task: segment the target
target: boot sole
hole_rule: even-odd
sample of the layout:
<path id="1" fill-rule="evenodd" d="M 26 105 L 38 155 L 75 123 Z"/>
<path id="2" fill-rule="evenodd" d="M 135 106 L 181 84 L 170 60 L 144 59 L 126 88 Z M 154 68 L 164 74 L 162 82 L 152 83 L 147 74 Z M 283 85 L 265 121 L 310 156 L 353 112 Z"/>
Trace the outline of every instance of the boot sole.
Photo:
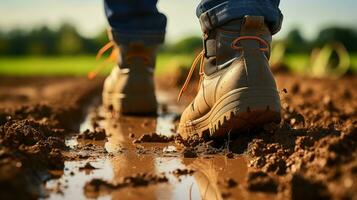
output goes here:
<path id="1" fill-rule="evenodd" d="M 106 109 L 122 115 L 156 115 L 157 113 L 157 104 L 156 97 L 151 95 L 127 95 L 131 97 L 122 97 L 122 95 L 118 93 L 103 93 L 103 104 Z"/>
<path id="2" fill-rule="evenodd" d="M 230 131 L 239 132 L 244 132 L 261 127 L 265 124 L 270 123 L 279 123 L 281 119 L 280 112 L 280 98 L 277 89 L 257 88 L 241 88 L 239 89 L 233 90 L 220 98 L 209 112 L 201 118 L 187 122 L 187 123 L 179 125 L 179 131 L 182 136 L 186 137 L 193 134 L 197 134 L 202 137 L 204 135 L 208 134 L 213 137 L 219 137 L 227 135 Z"/>

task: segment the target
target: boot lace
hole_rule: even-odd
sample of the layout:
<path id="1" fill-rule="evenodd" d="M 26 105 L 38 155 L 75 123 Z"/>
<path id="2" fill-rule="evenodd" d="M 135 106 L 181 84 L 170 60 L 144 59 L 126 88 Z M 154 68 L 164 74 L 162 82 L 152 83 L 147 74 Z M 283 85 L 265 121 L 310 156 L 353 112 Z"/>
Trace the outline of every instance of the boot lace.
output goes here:
<path id="1" fill-rule="evenodd" d="M 183 94 L 186 90 L 187 89 L 193 74 L 198 63 L 200 62 L 199 69 L 200 81 L 199 79 L 198 89 L 199 89 L 203 79 L 204 75 L 204 58 L 205 52 L 203 49 L 197 56 L 194 60 L 186 79 L 179 93 L 177 100 L 179 102 Z M 259 48 L 260 51 L 265 52 L 269 52 L 270 47 L 268 43 L 263 39 L 257 36 L 240 36 L 233 41 L 231 45 L 231 48 L 238 51 L 243 51 L 243 47 L 239 46 L 238 46 L 240 41 L 245 40 L 256 40 L 265 46 L 261 48 Z"/>
<path id="2" fill-rule="evenodd" d="M 199 72 L 200 76 L 199 87 L 200 85 L 204 74 L 203 69 L 204 63 L 203 65 L 205 52 L 203 49 L 197 56 L 194 60 L 186 79 L 179 93 L 177 100 L 179 102 L 183 94 L 186 90 L 192 77 L 193 73 L 194 72 L 196 67 L 199 61 L 200 63 Z"/>
<path id="3" fill-rule="evenodd" d="M 87 75 L 88 79 L 91 80 L 95 78 L 108 64 L 116 61 L 119 54 L 119 48 L 116 48 L 114 44 L 114 42 L 110 41 L 101 48 L 98 52 L 96 56 L 96 60 L 99 60 L 103 55 L 106 52 L 112 48 L 112 50 L 109 57 L 106 59 L 105 59 L 103 63 L 97 66 L 94 70 L 89 72 Z"/>
<path id="4" fill-rule="evenodd" d="M 120 50 L 117 46 L 116 48 L 114 41 L 110 41 L 102 47 L 98 52 L 96 56 L 96 60 L 98 60 L 102 57 L 104 53 L 112 49 L 112 50 L 108 58 L 106 58 L 102 64 L 97 66 L 94 70 L 89 72 L 87 75 L 88 79 L 91 80 L 95 78 L 100 72 L 101 71 L 110 64 L 118 61 L 118 55 L 120 54 Z M 139 57 L 142 58 L 142 59 L 145 64 L 149 64 L 151 59 L 150 58 L 145 51 L 137 51 L 135 52 L 127 53 L 126 57 L 124 58 L 127 63 L 131 63 L 134 59 Z"/>

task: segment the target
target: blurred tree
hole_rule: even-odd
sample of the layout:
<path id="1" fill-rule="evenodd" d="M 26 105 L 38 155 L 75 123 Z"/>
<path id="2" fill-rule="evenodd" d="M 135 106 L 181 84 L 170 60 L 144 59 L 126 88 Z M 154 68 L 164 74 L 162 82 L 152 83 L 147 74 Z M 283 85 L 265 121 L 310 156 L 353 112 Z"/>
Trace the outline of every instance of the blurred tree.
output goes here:
<path id="1" fill-rule="evenodd" d="M 190 54 L 197 50 L 201 50 L 202 48 L 202 39 L 199 37 L 195 36 L 191 36 L 183 39 L 173 44 L 167 46 L 162 49 L 165 51 L 174 53 L 185 54 Z"/>
<path id="2" fill-rule="evenodd" d="M 316 46 L 320 46 L 320 47 L 327 43 L 335 42 L 339 42 L 343 44 L 349 52 L 356 52 L 357 50 L 357 31 L 351 28 L 329 27 L 331 28 L 326 28 L 320 31 L 314 43 Z"/>
<path id="3" fill-rule="evenodd" d="M 107 30 L 104 29 L 103 31 L 99 33 L 96 37 L 93 38 L 93 40 L 96 46 L 100 47 L 109 42 L 109 39 L 107 34 Z"/>
<path id="4" fill-rule="evenodd" d="M 309 44 L 302 35 L 300 31 L 299 30 L 295 28 L 290 31 L 285 39 L 286 51 L 288 53 L 302 53 L 310 51 L 310 46 Z"/>
<path id="5" fill-rule="evenodd" d="M 27 39 L 28 41 L 26 54 L 38 55 L 51 55 L 55 54 L 57 50 L 56 47 L 56 42 L 57 38 L 56 37 L 56 33 L 45 26 L 35 29 L 28 34 Z"/>
<path id="6" fill-rule="evenodd" d="M 83 38 L 84 50 L 87 53 L 96 54 L 99 49 L 107 43 L 109 42 L 108 36 L 107 35 L 107 31 L 105 30 L 103 30 L 96 36 L 92 38 Z"/>
<path id="7" fill-rule="evenodd" d="M 105 30 L 101 31 L 99 34 L 92 38 L 85 38 L 78 33 L 75 27 L 69 24 L 64 24 L 57 30 L 53 30 L 45 26 L 39 27 L 29 31 L 16 29 L 6 32 L 0 32 L 0 55 L 54 55 L 95 54 L 103 45 L 109 41 Z M 357 52 L 357 30 L 350 28 L 345 28 L 331 27 L 322 30 L 314 41 L 307 41 L 302 35 L 298 29 L 291 30 L 283 41 L 286 47 L 286 53 L 310 53 L 314 46 L 322 47 L 327 43 L 336 42 L 340 42 L 345 45 L 349 52 Z M 191 36 L 172 44 L 167 44 L 160 48 L 160 51 L 164 51 L 169 53 L 182 54 L 191 54 L 202 49 L 202 41 L 200 37 L 195 36 Z"/>
<path id="8" fill-rule="evenodd" d="M 63 24 L 58 31 L 57 48 L 59 54 L 66 55 L 72 54 L 72 55 L 81 53 L 83 50 L 83 45 L 81 36 L 79 34 L 75 28 L 75 27 L 69 24 Z"/>
<path id="9" fill-rule="evenodd" d="M 7 51 L 9 47 L 7 46 L 9 45 L 7 39 L 6 41 L 5 35 L 4 33 L 0 31 L 0 55 L 4 55 L 7 54 Z"/>
<path id="10" fill-rule="evenodd" d="M 25 54 L 27 45 L 28 43 L 27 37 L 26 35 L 27 33 L 19 29 L 14 29 L 7 33 L 5 37 L 5 41 L 6 39 L 8 44 L 7 47 L 7 54 L 12 55 L 21 55 Z"/>

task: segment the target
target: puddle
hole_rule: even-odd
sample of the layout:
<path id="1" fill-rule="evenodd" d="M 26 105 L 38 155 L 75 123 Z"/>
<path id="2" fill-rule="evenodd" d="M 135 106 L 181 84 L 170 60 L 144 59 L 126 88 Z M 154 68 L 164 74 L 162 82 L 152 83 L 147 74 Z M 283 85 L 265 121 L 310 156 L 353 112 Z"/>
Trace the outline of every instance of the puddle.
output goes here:
<path id="1" fill-rule="evenodd" d="M 59 187 L 61 192 L 57 193 L 55 192 L 51 193 L 48 199 L 85 199 L 83 192 L 83 187 L 86 183 L 94 178 L 111 179 L 114 175 L 113 169 L 110 162 L 109 158 L 104 158 L 100 159 L 96 159 L 95 161 L 92 161 L 89 163 L 97 169 L 91 171 L 81 170 L 79 168 L 85 165 L 88 161 L 65 161 L 65 169 L 64 173 L 60 179 L 56 180 L 51 180 L 46 183 L 46 188 L 55 188 Z M 108 196 L 103 196 L 98 199 L 112 199 Z"/>
<path id="2" fill-rule="evenodd" d="M 105 149 L 106 153 L 84 152 L 91 155 L 89 158 L 85 158 L 72 161 L 66 161 L 64 174 L 58 179 L 48 181 L 45 188 L 60 191 L 60 192 L 50 192 L 48 199 L 88 199 L 83 189 L 85 185 L 89 181 L 95 178 L 99 178 L 106 181 L 115 182 L 121 178 L 139 173 L 164 174 L 168 181 L 167 183 L 151 184 L 146 187 L 124 187 L 99 196 L 98 199 L 182 199 L 221 199 L 223 193 L 233 195 L 235 199 L 242 197 L 242 188 L 240 187 L 228 190 L 222 184 L 226 178 L 232 178 L 239 183 L 243 182 L 247 172 L 247 166 L 245 156 L 238 156 L 234 159 L 228 159 L 222 155 L 214 155 L 209 158 L 186 159 L 182 157 L 177 146 L 171 143 L 159 144 L 146 144 L 134 145 L 132 135 L 136 138 L 143 134 L 156 131 L 159 134 L 169 136 L 174 133 L 174 125 L 173 121 L 177 118 L 177 114 L 168 112 L 166 108 L 166 112 L 161 112 L 157 119 L 145 117 L 123 117 L 117 120 L 113 120 L 108 118 L 99 122 L 99 126 L 105 129 L 108 136 L 108 141 L 100 143 L 92 143 L 100 149 Z M 78 142 L 74 136 L 66 140 L 66 144 L 71 148 L 72 153 L 79 154 L 78 149 L 86 143 Z M 94 128 L 90 125 L 93 117 L 90 111 L 85 120 L 81 125 L 81 131 Z M 195 170 L 193 174 L 177 176 L 172 173 L 177 169 L 190 169 Z M 97 169 L 84 171 L 79 170 L 83 166 L 88 162 Z M 105 114 L 100 108 L 96 110 L 99 115 Z M 256 199 L 261 199 L 258 195 Z"/>

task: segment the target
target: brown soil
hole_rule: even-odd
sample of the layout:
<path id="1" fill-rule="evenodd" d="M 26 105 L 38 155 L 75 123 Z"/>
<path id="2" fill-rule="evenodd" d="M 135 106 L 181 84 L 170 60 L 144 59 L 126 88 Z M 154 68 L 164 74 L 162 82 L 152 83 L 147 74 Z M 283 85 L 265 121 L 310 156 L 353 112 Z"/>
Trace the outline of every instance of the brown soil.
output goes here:
<path id="1" fill-rule="evenodd" d="M 193 152 L 201 154 L 230 152 L 226 154 L 232 157 L 231 152 L 238 154 L 246 153 L 249 158 L 249 168 L 256 170 L 247 174 L 246 187 L 249 191 L 270 192 L 276 193 L 283 199 L 357 199 L 357 175 L 356 171 L 357 161 L 357 100 L 357 80 L 351 77 L 343 80 L 330 80 L 308 79 L 279 76 L 278 81 L 281 90 L 281 94 L 283 111 L 281 124 L 266 125 L 263 129 L 251 130 L 250 134 L 231 133 L 231 138 L 222 138 L 209 141 L 194 137 L 185 142 L 180 142 Z"/>
<path id="2" fill-rule="evenodd" d="M 190 147 L 185 147 L 182 152 L 183 157 L 186 158 L 194 158 L 198 157 L 197 153 L 194 148 Z"/>
<path id="3" fill-rule="evenodd" d="M 357 96 L 356 79 L 348 79 L 341 81 L 329 80 L 323 82 L 319 80 L 289 80 L 285 83 L 279 82 L 287 88 L 288 94 L 282 94 L 283 104 L 283 122 L 277 127 L 270 127 L 252 136 L 238 136 L 237 142 L 246 147 L 250 158 L 249 166 L 260 170 L 264 173 L 267 173 L 270 178 L 263 176 L 263 182 L 273 187 L 273 180 L 278 179 L 279 192 L 284 198 L 301 199 L 357 199 L 357 187 L 356 183 L 357 175 L 353 171 L 353 167 L 357 166 L 357 101 L 352 100 Z M 233 141 L 231 145 L 233 151 L 240 151 L 240 148 L 234 149 L 235 145 Z M 248 185 L 251 184 L 248 178 Z"/>
<path id="4" fill-rule="evenodd" d="M 174 141 L 174 137 L 169 137 L 162 135 L 160 135 L 156 133 L 148 133 L 150 134 L 145 134 L 140 137 L 140 138 L 133 140 L 133 143 L 166 143 Z M 135 137 L 132 135 L 130 135 L 130 137 Z"/>
<path id="5" fill-rule="evenodd" d="M 171 173 L 178 177 L 184 175 L 192 175 L 195 171 L 191 169 L 177 169 L 175 170 Z"/>
<path id="6" fill-rule="evenodd" d="M 94 170 L 98 168 L 94 168 L 96 167 L 92 166 L 88 161 L 84 166 L 79 168 L 79 170 Z"/>
<path id="7" fill-rule="evenodd" d="M 105 129 L 97 128 L 93 131 L 91 131 L 87 129 L 87 130 L 80 134 L 79 134 L 77 138 L 79 139 L 92 140 L 102 140 L 106 139 L 106 134 Z"/>
<path id="8" fill-rule="evenodd" d="M 88 98 L 97 94 L 100 90 L 99 81 L 88 82 L 84 79 L 72 78 L 17 78 L 1 77 L 0 80 L 0 188 L 0 199 L 36 199 L 43 195 L 40 189 L 43 181 L 49 178 L 54 177 L 49 170 L 63 170 L 64 164 L 64 157 L 62 153 L 67 150 L 64 141 L 65 135 L 69 134 L 78 129 L 78 124 L 83 114 L 83 104 L 86 103 Z"/>
<path id="9" fill-rule="evenodd" d="M 203 159 L 218 162 L 218 156 L 222 156 L 226 162 L 234 162 L 243 155 L 247 160 L 247 172 L 243 182 L 234 177 L 242 175 L 226 173 L 229 178 L 219 181 L 224 188 L 219 195 L 225 198 L 240 198 L 253 199 L 256 194 L 283 199 L 357 199 L 357 111 L 357 78 L 349 77 L 338 80 L 302 78 L 284 74 L 277 77 L 278 84 L 281 92 L 283 110 L 281 123 L 268 125 L 256 130 L 251 130 L 249 134 L 231 133 L 229 138 L 214 139 L 193 137 L 186 141 L 177 136 L 167 137 L 156 134 L 141 134 L 155 131 L 152 126 L 155 122 L 143 120 L 123 130 L 124 136 L 130 138 L 131 143 L 134 139 L 135 152 L 139 154 L 127 160 L 144 159 L 162 153 L 162 145 L 178 145 L 177 154 L 172 153 L 164 156 L 189 158 L 185 162 L 195 162 Z M 95 131 L 86 131 L 78 136 L 90 141 L 89 145 L 85 142 L 72 150 L 65 146 L 65 137 L 72 135 L 76 135 L 87 103 L 92 97 L 100 95 L 101 80 L 89 81 L 79 78 L 22 78 L 0 77 L 0 199 L 36 199 L 44 196 L 40 189 L 46 179 L 59 178 L 52 171 L 63 171 L 65 160 L 81 160 L 105 155 L 110 156 L 104 148 L 104 141 L 108 136 L 98 123 L 103 117 L 98 115 L 91 121 Z M 86 196 L 91 198 L 123 188 L 151 185 L 157 183 L 168 182 L 167 177 L 148 173 L 136 169 L 114 181 L 107 181 L 103 179 L 94 179 L 86 184 L 84 190 Z M 194 174 L 191 170 L 171 170 L 174 175 L 200 176 L 195 168 Z M 130 120 L 122 119 L 112 126 L 120 129 L 120 123 L 129 124 Z M 119 148 L 115 153 L 122 154 L 128 151 L 127 146 Z M 244 196 L 237 196 L 237 191 L 241 192 Z M 198 168 L 208 168 L 207 164 Z M 82 164 L 80 167 L 91 168 Z M 139 129 L 143 132 L 133 132 Z M 145 144 L 150 143 L 150 148 Z"/>
<path id="10" fill-rule="evenodd" d="M 234 179 L 230 178 L 226 179 L 224 182 L 224 186 L 228 188 L 233 188 L 237 186 L 238 184 Z"/>
<path id="11" fill-rule="evenodd" d="M 113 192 L 111 191 L 116 190 L 118 190 L 127 187 L 138 187 L 149 186 L 147 185 L 152 184 L 163 183 L 168 182 L 168 179 L 163 175 L 159 176 L 152 174 L 145 173 L 142 173 L 138 174 L 134 174 L 134 175 L 121 178 L 118 182 L 113 183 L 99 179 L 94 179 L 87 183 L 86 184 L 84 188 L 85 193 L 88 198 L 97 198 L 100 194 Z"/>

